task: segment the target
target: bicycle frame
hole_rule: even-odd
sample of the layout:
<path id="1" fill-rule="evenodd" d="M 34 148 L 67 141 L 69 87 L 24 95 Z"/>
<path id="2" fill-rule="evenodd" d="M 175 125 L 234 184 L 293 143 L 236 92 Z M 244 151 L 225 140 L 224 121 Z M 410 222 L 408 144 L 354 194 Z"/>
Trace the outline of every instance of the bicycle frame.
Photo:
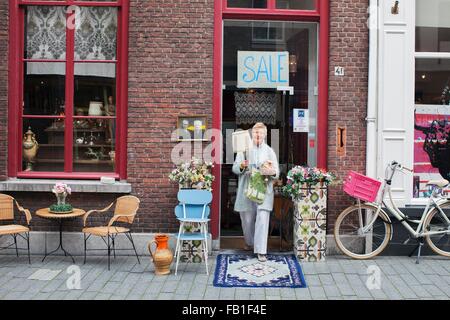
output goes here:
<path id="1" fill-rule="evenodd" d="M 429 235 L 441 234 L 448 233 L 448 230 L 440 231 L 423 231 L 424 222 L 433 209 L 436 208 L 448 225 L 450 225 L 450 221 L 440 207 L 439 203 L 447 200 L 440 198 L 441 201 L 436 201 L 438 193 L 438 188 L 433 188 L 427 204 L 423 212 L 420 220 L 414 220 L 410 219 L 398 208 L 393 199 L 391 189 L 391 182 L 397 170 L 401 170 L 398 164 L 392 168 L 390 164 L 388 167 L 392 171 L 389 177 L 386 176 L 382 185 L 382 191 L 380 199 L 374 203 L 369 203 L 376 208 L 376 212 L 371 222 L 361 229 L 363 234 L 369 231 L 376 220 L 381 210 L 383 210 L 383 205 L 406 229 L 414 238 L 420 238 Z M 391 206 L 389 206 L 385 203 L 384 198 L 387 191 Z M 413 223 L 418 225 L 415 231 L 408 222 Z M 361 210 L 359 216 L 361 227 L 363 224 Z M 360 202 L 358 199 L 358 203 L 360 207 Z"/>

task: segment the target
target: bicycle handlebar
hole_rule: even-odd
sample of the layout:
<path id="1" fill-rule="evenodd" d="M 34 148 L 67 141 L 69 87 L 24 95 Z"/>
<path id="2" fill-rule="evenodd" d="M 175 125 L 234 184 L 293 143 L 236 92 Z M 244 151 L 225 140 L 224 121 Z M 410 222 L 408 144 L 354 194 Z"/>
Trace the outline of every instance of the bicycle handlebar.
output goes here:
<path id="1" fill-rule="evenodd" d="M 413 170 L 414 169 L 410 169 L 401 165 L 401 164 L 394 160 L 394 161 L 391 162 L 390 165 L 391 168 L 397 168 L 401 170 L 405 170 L 411 172 L 412 174 Z"/>

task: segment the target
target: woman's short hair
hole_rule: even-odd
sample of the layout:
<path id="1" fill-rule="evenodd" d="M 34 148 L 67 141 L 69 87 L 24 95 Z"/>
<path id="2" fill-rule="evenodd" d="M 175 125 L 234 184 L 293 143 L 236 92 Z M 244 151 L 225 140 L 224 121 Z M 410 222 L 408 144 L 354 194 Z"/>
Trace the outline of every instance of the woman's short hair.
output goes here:
<path id="1" fill-rule="evenodd" d="M 267 135 L 267 128 L 265 124 L 261 122 L 256 123 L 253 127 L 252 130 L 258 129 L 262 129 L 263 130 L 265 135 Z"/>

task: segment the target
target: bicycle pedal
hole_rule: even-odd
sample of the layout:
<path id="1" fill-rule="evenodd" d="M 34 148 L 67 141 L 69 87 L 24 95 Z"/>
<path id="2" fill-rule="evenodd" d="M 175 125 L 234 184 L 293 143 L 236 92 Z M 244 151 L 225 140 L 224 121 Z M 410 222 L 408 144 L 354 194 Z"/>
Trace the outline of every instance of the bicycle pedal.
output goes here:
<path id="1" fill-rule="evenodd" d="M 410 243 L 408 242 L 412 239 L 410 238 L 406 239 L 403 243 L 403 245 L 406 245 L 408 243 Z"/>

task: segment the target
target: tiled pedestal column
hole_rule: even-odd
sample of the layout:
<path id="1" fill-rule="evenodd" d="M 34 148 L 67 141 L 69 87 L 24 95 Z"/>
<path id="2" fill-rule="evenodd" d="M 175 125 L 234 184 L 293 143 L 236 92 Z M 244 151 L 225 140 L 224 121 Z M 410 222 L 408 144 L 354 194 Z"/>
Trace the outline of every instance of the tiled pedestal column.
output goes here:
<path id="1" fill-rule="evenodd" d="M 302 192 L 304 196 L 294 202 L 294 253 L 299 261 L 312 262 L 325 260 L 326 242 L 326 224 L 327 202 L 327 188 L 313 188 L 305 188 Z"/>

